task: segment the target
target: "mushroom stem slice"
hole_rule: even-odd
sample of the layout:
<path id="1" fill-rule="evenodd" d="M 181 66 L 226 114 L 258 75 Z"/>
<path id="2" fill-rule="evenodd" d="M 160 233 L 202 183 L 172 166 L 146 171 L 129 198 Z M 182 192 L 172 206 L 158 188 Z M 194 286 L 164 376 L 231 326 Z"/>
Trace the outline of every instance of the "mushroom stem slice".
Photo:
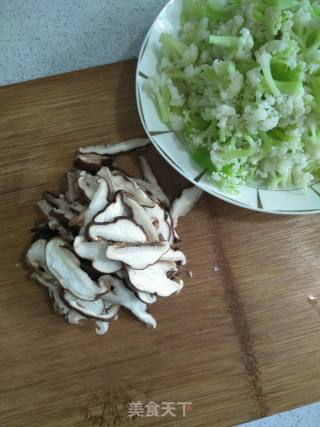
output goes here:
<path id="1" fill-rule="evenodd" d="M 71 208 L 71 203 L 67 201 L 64 195 L 60 195 L 57 197 L 51 193 L 46 191 L 43 195 L 48 204 L 52 206 L 52 210 L 50 212 L 53 216 L 53 214 L 57 214 L 57 216 L 61 216 L 68 220 L 70 220 L 75 216 L 74 213 Z"/>
<path id="2" fill-rule="evenodd" d="M 27 264 L 34 268 L 36 270 L 45 269 L 46 267 L 46 249 L 47 241 L 44 239 L 39 239 L 31 245 L 26 255 L 26 260 Z"/>
<path id="3" fill-rule="evenodd" d="M 147 242 L 146 233 L 137 225 L 131 220 L 127 218 L 119 218 L 111 223 L 91 224 L 88 229 L 88 234 L 90 238 L 94 241 L 99 241 L 103 240 L 111 242 L 140 243 Z"/>
<path id="4" fill-rule="evenodd" d="M 125 204 L 129 207 L 132 212 L 133 218 L 136 223 L 143 228 L 149 241 L 157 241 L 159 240 L 157 232 L 155 227 L 152 222 L 150 218 L 143 207 L 134 199 L 133 199 L 131 195 L 124 193 L 122 197 Z"/>
<path id="5" fill-rule="evenodd" d="M 102 273 L 108 273 L 110 274 L 119 271 L 122 267 L 120 262 L 107 258 L 106 253 L 108 246 L 107 242 L 86 242 L 84 236 L 77 236 L 74 241 L 73 247 L 77 255 L 82 258 L 92 261 L 92 265 L 94 269 Z"/>
<path id="6" fill-rule="evenodd" d="M 109 324 L 108 322 L 96 321 L 96 334 L 100 336 L 101 336 L 107 333 L 109 329 Z"/>
<path id="7" fill-rule="evenodd" d="M 110 245 L 107 249 L 107 257 L 114 260 L 122 262 L 127 265 L 134 269 L 138 270 L 142 270 L 146 268 L 151 265 L 155 264 L 170 248 L 170 244 L 167 242 L 157 242 L 151 243 L 147 243 L 137 244 L 120 244 Z"/>
<path id="8" fill-rule="evenodd" d="M 46 201 L 48 200 L 43 199 L 39 201 L 38 200 L 37 204 L 40 209 L 44 215 L 48 217 L 53 209 L 53 207 Z"/>
<path id="9" fill-rule="evenodd" d="M 67 184 L 66 198 L 68 202 L 73 203 L 80 199 L 78 198 L 80 197 L 78 183 L 79 175 L 79 171 L 73 170 L 69 170 L 71 171 L 68 171 L 66 176 Z"/>
<path id="10" fill-rule="evenodd" d="M 115 144 L 101 145 L 96 145 L 84 147 L 80 148 L 79 152 L 84 154 L 89 153 L 101 155 L 107 155 L 112 156 L 117 154 L 124 153 L 141 148 L 145 147 L 150 143 L 149 139 L 136 138 L 131 140 L 126 141 Z"/>
<path id="11" fill-rule="evenodd" d="M 159 262 L 143 270 L 136 270 L 129 267 L 127 269 L 129 277 L 130 282 L 137 290 L 150 293 L 155 294 L 162 297 L 167 297 L 175 293 L 179 293 L 183 286 L 183 282 L 181 281 L 178 282 L 167 277 L 167 276 L 172 269 L 172 263 Z"/>
<path id="12" fill-rule="evenodd" d="M 46 251 L 47 241 L 44 239 L 39 239 L 31 245 L 26 255 L 26 261 L 28 265 L 34 269 L 36 273 L 37 273 L 46 281 L 51 283 L 57 281 L 48 269 L 46 263 Z M 33 276 L 37 279 L 39 277 Z"/>
<path id="13" fill-rule="evenodd" d="M 174 228 L 178 227 L 177 226 L 179 217 L 185 216 L 189 213 L 200 198 L 203 192 L 200 188 L 194 186 L 190 188 L 184 190 L 178 198 L 174 200 L 170 213 L 173 221 Z"/>
<path id="14" fill-rule="evenodd" d="M 160 186 L 148 162 L 143 156 L 139 156 L 139 160 L 142 173 L 143 176 L 147 183 L 150 184 L 147 189 L 152 192 L 152 193 L 156 199 L 157 199 L 162 203 L 168 208 L 170 207 L 170 203 L 168 198 Z"/>
<path id="15" fill-rule="evenodd" d="M 81 314 L 74 310 L 71 310 L 66 314 L 65 319 L 70 325 L 77 325 L 81 322 L 79 321 L 85 319 L 85 317 L 81 315 Z"/>
<path id="16" fill-rule="evenodd" d="M 48 225 L 51 230 L 57 231 L 63 240 L 66 241 L 70 242 L 73 241 L 74 237 L 72 233 L 65 228 L 59 221 L 58 219 L 51 216 L 49 216 L 48 219 Z"/>
<path id="17" fill-rule="evenodd" d="M 107 203 L 108 191 L 108 186 L 105 180 L 101 179 L 98 179 L 98 187 L 96 191 L 93 196 L 89 206 L 85 213 L 84 218 L 84 226 L 87 226 L 97 214 L 97 213 L 105 208 L 108 202 Z"/>
<path id="18" fill-rule="evenodd" d="M 87 273 L 83 271 L 75 260 L 75 256 L 72 252 L 65 248 L 65 242 L 59 238 L 53 238 L 47 243 L 46 250 L 46 263 L 49 270 L 64 289 L 68 290 L 78 298 L 88 301 L 95 301 L 106 289 L 101 287 L 93 281 L 90 278 Z"/>
<path id="19" fill-rule="evenodd" d="M 90 201 L 92 199 L 98 188 L 98 178 L 86 172 L 81 172 L 78 181 L 78 185 L 80 189 L 84 194 L 86 198 Z"/>
<path id="20" fill-rule="evenodd" d="M 148 326 L 154 328 L 156 327 L 156 322 L 152 315 L 147 311 L 147 304 L 143 303 L 136 295 L 125 286 L 121 280 L 112 276 L 103 276 L 99 279 L 104 285 L 110 284 L 110 291 L 103 295 L 102 298 L 104 301 L 113 304 L 118 304 L 123 306 L 130 310 L 134 315 Z"/>
<path id="21" fill-rule="evenodd" d="M 112 198 L 118 190 L 114 181 L 114 178 L 109 168 L 107 167 L 103 167 L 97 172 L 97 176 L 103 179 L 107 182 L 109 190 L 109 197 Z"/>

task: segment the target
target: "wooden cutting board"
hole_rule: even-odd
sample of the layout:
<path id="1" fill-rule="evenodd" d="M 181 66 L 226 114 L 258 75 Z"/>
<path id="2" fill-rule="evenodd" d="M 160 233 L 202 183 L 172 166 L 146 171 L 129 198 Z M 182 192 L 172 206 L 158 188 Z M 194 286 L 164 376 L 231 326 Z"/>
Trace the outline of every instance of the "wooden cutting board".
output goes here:
<path id="1" fill-rule="evenodd" d="M 46 291 L 28 279 L 23 263 L 24 254 L 31 237 L 29 230 L 38 214 L 35 204 L 45 189 L 56 190 L 59 179 L 71 164 L 77 148 L 82 145 L 115 142 L 143 135 L 136 108 L 134 90 L 135 62 L 125 62 L 7 87 L 0 88 L 1 196 L 0 326 L 1 330 L 0 374 L 0 427 L 29 427 L 110 426 L 128 424 L 146 426 L 229 426 L 301 405 L 320 399 L 320 304 L 307 302 L 310 294 L 320 295 L 320 218 L 316 216 L 286 217 L 252 213 L 205 195 L 191 214 L 180 222 L 179 233 L 183 239 L 182 248 L 188 256 L 192 279 L 185 273 L 185 287 L 181 295 L 162 300 L 150 308 L 160 326 L 155 330 L 150 330 L 123 312 L 118 320 L 113 322 L 107 336 L 97 337 L 91 321 L 72 327 L 52 313 Z M 174 197 L 187 183 L 150 147 L 146 153 L 164 189 Z M 175 415 L 128 418 L 128 403 L 139 401 L 146 406 L 151 400 L 165 408 L 165 402 L 174 402 Z M 122 166 L 132 173 L 137 171 L 135 155 L 122 159 Z M 191 402 L 184 418 L 179 402 Z"/>

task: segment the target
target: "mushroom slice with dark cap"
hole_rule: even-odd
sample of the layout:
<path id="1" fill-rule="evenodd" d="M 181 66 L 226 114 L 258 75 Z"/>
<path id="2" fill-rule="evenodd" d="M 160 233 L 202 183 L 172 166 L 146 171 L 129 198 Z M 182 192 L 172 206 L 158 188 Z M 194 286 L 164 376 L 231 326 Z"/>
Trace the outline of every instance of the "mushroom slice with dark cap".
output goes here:
<path id="1" fill-rule="evenodd" d="M 41 270 L 46 268 L 46 249 L 47 241 L 44 239 L 39 239 L 31 245 L 26 255 L 26 261 L 28 265 L 32 267 L 36 270 Z"/>
<path id="2" fill-rule="evenodd" d="M 55 196 L 55 195 L 49 192 L 45 192 L 43 195 L 45 200 L 52 206 L 52 209 L 51 214 L 53 215 L 57 214 L 56 216 L 62 215 L 66 220 L 71 220 L 75 215 L 71 208 L 71 203 L 66 200 L 65 196 L 60 194 L 59 196 Z"/>
<path id="3" fill-rule="evenodd" d="M 131 291 L 125 286 L 121 280 L 115 277 L 111 276 L 102 276 L 99 281 L 101 283 L 105 285 L 110 285 L 110 291 L 103 295 L 102 298 L 105 302 L 121 305 L 123 306 L 133 313 L 134 315 L 148 326 L 154 328 L 156 327 L 156 322 L 152 315 L 147 311 L 148 306 L 144 303 Z"/>
<path id="4" fill-rule="evenodd" d="M 147 304 L 152 304 L 156 302 L 157 300 L 157 296 L 149 293 L 147 292 L 140 291 L 136 291 L 136 293 L 139 299 L 143 302 Z"/>
<path id="5" fill-rule="evenodd" d="M 51 281 L 47 279 L 42 274 L 34 272 L 31 277 L 34 281 L 35 280 L 48 288 L 50 297 L 53 301 L 53 308 L 54 312 L 60 315 L 64 315 L 68 313 L 70 310 L 61 299 L 59 290 L 61 289 L 61 286 L 56 284 Z"/>
<path id="6" fill-rule="evenodd" d="M 46 262 L 48 269 L 51 273 L 59 282 L 63 288 L 70 291 L 78 298 L 88 301 L 95 301 L 100 295 L 106 291 L 106 289 L 102 288 L 89 277 L 80 267 L 80 262 L 74 254 L 70 250 L 65 247 L 65 242 L 59 238 L 53 238 L 46 244 Z"/>
<path id="7" fill-rule="evenodd" d="M 131 195 L 127 193 L 123 193 L 122 197 L 124 202 L 132 212 L 133 219 L 138 225 L 142 227 L 146 234 L 147 238 L 151 241 L 155 241 L 159 240 L 157 231 L 149 216 L 144 209 Z"/>
<path id="8" fill-rule="evenodd" d="M 132 195 L 137 201 L 141 206 L 154 207 L 155 203 L 148 195 L 144 189 L 133 179 L 125 175 L 119 171 L 115 171 L 111 173 L 110 169 L 106 167 L 101 168 L 97 175 L 102 178 L 105 179 L 108 184 L 110 191 L 110 196 L 114 195 L 119 191 L 126 192 Z"/>
<path id="9" fill-rule="evenodd" d="M 80 189 L 83 193 L 86 198 L 86 199 L 90 201 L 93 197 L 98 187 L 98 178 L 86 172 L 82 171 L 78 180 L 78 185 Z"/>
<path id="10" fill-rule="evenodd" d="M 85 317 L 83 316 L 78 312 L 74 310 L 69 310 L 69 311 L 65 316 L 65 320 L 71 325 L 77 325 L 81 322 L 79 321 L 85 319 Z"/>
<path id="11" fill-rule="evenodd" d="M 109 190 L 109 198 L 111 199 L 115 194 L 118 190 L 114 181 L 113 175 L 108 167 L 103 167 L 97 172 L 97 176 L 103 179 L 107 182 Z"/>
<path id="12" fill-rule="evenodd" d="M 78 198 L 80 197 L 78 183 L 79 175 L 79 171 L 75 170 L 76 169 L 71 169 L 71 170 L 67 172 L 66 177 L 67 186 L 66 193 L 66 198 L 68 202 L 73 203 L 80 199 Z"/>
<path id="13" fill-rule="evenodd" d="M 109 329 L 109 322 L 97 321 L 96 322 L 96 334 L 100 336 L 101 336 L 107 333 Z M 118 318 L 117 317 L 117 315 L 116 315 L 114 319 Z"/>
<path id="14" fill-rule="evenodd" d="M 155 206 L 155 202 L 150 195 L 142 185 L 140 185 L 137 179 L 124 175 L 120 173 L 116 173 L 118 171 L 115 171 L 115 177 L 116 182 L 119 182 L 119 187 L 123 186 L 122 190 L 132 195 L 136 200 L 142 207 L 147 207 L 151 208 Z"/>
<path id="15" fill-rule="evenodd" d="M 147 242 L 149 243 L 133 244 L 123 244 L 125 243 L 110 245 L 107 249 L 107 257 L 114 260 L 120 261 L 134 269 L 138 270 L 142 270 L 156 263 L 170 248 L 170 244 L 167 242 Z"/>
<path id="16" fill-rule="evenodd" d="M 107 242 L 87 242 L 83 236 L 77 236 L 73 242 L 73 246 L 74 250 L 79 257 L 92 261 L 92 265 L 94 269 L 102 273 L 114 273 L 120 270 L 122 267 L 120 262 L 107 258 L 106 253 L 108 246 Z"/>
<path id="17" fill-rule="evenodd" d="M 46 251 L 47 241 L 44 239 L 39 239 L 31 245 L 26 255 L 26 260 L 27 264 L 31 267 L 46 280 L 51 282 L 55 282 L 56 280 L 47 267 L 46 262 Z"/>
<path id="18" fill-rule="evenodd" d="M 49 215 L 48 218 L 48 225 L 51 230 L 56 231 L 57 231 L 62 239 L 69 242 L 73 241 L 74 237 L 71 231 L 67 230 L 60 222 L 58 219 Z"/>
<path id="19" fill-rule="evenodd" d="M 190 212 L 201 196 L 203 192 L 200 188 L 194 186 L 190 188 L 185 189 L 178 198 L 174 200 L 171 209 L 170 214 L 172 218 L 174 228 L 178 227 L 177 226 L 179 217 L 185 216 Z"/>
<path id="20" fill-rule="evenodd" d="M 145 210 L 147 214 L 151 220 L 154 225 L 157 232 L 158 238 L 165 241 L 170 241 L 171 237 L 171 228 L 167 220 L 168 214 L 163 207 L 158 204 L 154 204 L 156 205 L 152 208 L 146 207 Z"/>
<path id="21" fill-rule="evenodd" d="M 100 178 L 99 180 L 98 178 L 98 187 L 92 198 L 90 203 L 84 215 L 84 227 L 89 224 L 92 220 L 97 214 L 99 212 L 105 208 L 108 202 L 107 200 L 108 194 L 108 186 L 105 180 Z"/>
<path id="22" fill-rule="evenodd" d="M 37 204 L 40 209 L 44 215 L 48 217 L 50 214 L 53 208 L 48 202 L 47 200 L 43 199 L 39 201 L 38 200 Z"/>
<path id="23" fill-rule="evenodd" d="M 86 171 L 91 173 L 95 173 L 98 172 L 101 167 L 106 166 L 111 166 L 113 162 L 113 159 L 107 156 L 100 155 L 93 153 L 88 153 L 86 154 L 78 154 L 74 162 L 74 166 L 78 169 Z"/>
<path id="24" fill-rule="evenodd" d="M 129 215 L 128 209 L 124 203 L 123 202 L 121 193 L 118 192 L 115 197 L 115 201 L 111 203 L 103 210 L 96 215 L 93 219 L 94 222 L 97 223 L 113 222 L 116 218 L 120 217 L 124 217 Z"/>
<path id="25" fill-rule="evenodd" d="M 48 191 L 47 191 L 43 193 L 44 199 L 54 208 L 60 209 L 61 210 L 65 210 L 69 209 L 70 205 L 70 202 L 68 202 L 63 194 L 56 195 Z"/>
<path id="26" fill-rule="evenodd" d="M 49 229 L 53 231 L 57 231 L 60 235 L 64 239 L 68 241 L 72 241 L 73 237 L 72 233 L 63 226 L 57 217 L 53 215 L 54 208 L 49 204 L 47 200 L 43 199 L 37 203 L 39 207 L 42 212 L 47 218 L 47 224 Z"/>
<path id="27" fill-rule="evenodd" d="M 143 156 L 139 156 L 139 160 L 142 173 L 143 177 L 146 182 L 142 182 L 142 185 L 145 185 L 147 190 L 149 190 L 157 200 L 159 200 L 162 204 L 168 208 L 169 206 L 170 208 L 170 203 L 168 198 L 160 186 L 148 162 Z"/>
<path id="28" fill-rule="evenodd" d="M 93 145 L 94 146 L 81 147 L 79 151 L 81 154 L 92 153 L 100 155 L 105 155 L 112 156 L 123 153 L 129 152 L 146 146 L 150 143 L 149 139 L 136 138 L 131 140 L 121 142 L 116 144 L 98 145 L 97 146 Z"/>
<path id="29" fill-rule="evenodd" d="M 110 321 L 115 317 L 119 310 L 119 305 L 115 305 L 105 304 L 102 298 L 98 299 L 94 301 L 85 301 L 76 297 L 68 291 L 64 291 L 63 295 L 63 299 L 68 306 L 79 313 L 86 318 L 90 318 L 101 321 Z"/>
<path id="30" fill-rule="evenodd" d="M 108 223 L 95 223 L 91 224 L 88 228 L 88 235 L 91 240 L 95 241 L 99 241 L 103 240 L 111 242 L 138 243 L 146 242 L 147 238 L 145 233 L 139 226 L 135 224 L 133 220 L 126 218 L 117 218 L 114 222 Z"/>
<path id="31" fill-rule="evenodd" d="M 143 270 L 137 270 L 127 267 L 130 282 L 136 289 L 142 291 L 157 295 L 163 297 L 167 297 L 175 293 L 179 293 L 183 286 L 183 282 L 181 281 L 178 282 L 167 277 L 171 271 L 176 269 L 175 264 L 164 262 L 158 262 L 151 266 L 150 266 Z"/>
<path id="32" fill-rule="evenodd" d="M 33 267 L 35 271 L 32 273 L 31 278 L 36 281 L 48 288 L 50 296 L 54 302 L 54 311 L 60 314 L 66 314 L 69 310 L 65 305 L 61 299 L 59 294 L 59 290 L 61 287 L 59 283 L 53 275 L 48 271 L 46 264 L 46 249 L 47 241 L 43 239 L 39 239 L 34 243 L 32 245 L 28 251 L 26 256 L 26 260 L 27 264 Z"/>

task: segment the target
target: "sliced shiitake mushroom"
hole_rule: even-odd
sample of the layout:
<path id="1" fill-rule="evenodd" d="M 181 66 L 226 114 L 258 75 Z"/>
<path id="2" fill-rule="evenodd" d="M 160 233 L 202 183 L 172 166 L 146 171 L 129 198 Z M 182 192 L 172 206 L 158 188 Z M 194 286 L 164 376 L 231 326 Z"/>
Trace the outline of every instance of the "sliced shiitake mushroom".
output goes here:
<path id="1" fill-rule="evenodd" d="M 93 154 L 112 156 L 123 153 L 126 153 L 146 146 L 150 143 L 149 139 L 136 138 L 131 140 L 125 141 L 115 144 L 102 145 L 82 147 L 80 148 L 79 152 L 84 154 L 88 153 Z"/>
<path id="2" fill-rule="evenodd" d="M 122 305 L 150 327 L 156 327 L 156 321 L 148 311 L 148 304 L 152 304 L 157 300 L 157 296 L 168 296 L 180 291 L 184 284 L 176 278 L 180 271 L 178 267 L 186 263 L 185 254 L 171 246 L 178 238 L 175 228 L 179 217 L 187 214 L 202 192 L 195 188 L 185 190 L 174 203 L 169 214 L 170 204 L 145 158 L 140 158 L 143 179 L 130 177 L 113 165 L 114 155 L 145 146 L 149 140 L 134 140 L 115 145 L 109 145 L 101 147 L 92 146 L 81 149 L 76 161 L 77 169 L 70 170 L 67 174 L 59 195 L 47 192 L 39 205 L 47 219 L 40 236 L 44 236 L 31 247 L 27 255 L 27 262 L 34 270 L 32 277 L 48 288 L 56 312 L 63 315 L 70 324 L 78 324 L 82 319 L 89 318 L 96 320 L 96 333 L 101 335 L 107 332 L 110 319 L 117 318 L 118 306 Z M 52 237 L 52 233 L 59 233 L 60 237 Z"/>
<path id="3" fill-rule="evenodd" d="M 98 172 L 103 166 L 111 166 L 113 162 L 113 159 L 107 156 L 92 153 L 88 153 L 86 154 L 78 154 L 78 155 L 75 160 L 74 164 L 77 169 L 83 170 L 94 174 Z"/>
<path id="4" fill-rule="evenodd" d="M 70 209 L 70 204 L 66 199 L 64 195 L 55 196 L 55 195 L 49 192 L 45 192 L 43 195 L 45 200 L 52 206 L 51 214 L 55 213 L 57 214 L 61 214 L 67 220 L 71 220 L 74 216 L 74 212 Z"/>
<path id="5" fill-rule="evenodd" d="M 170 214 L 172 218 L 174 228 L 178 227 L 177 226 L 179 217 L 185 216 L 190 212 L 201 196 L 203 192 L 200 188 L 194 186 L 190 188 L 184 190 L 178 198 L 174 200 L 173 204 L 170 211 Z"/>
<path id="6" fill-rule="evenodd" d="M 160 260 L 162 261 L 178 263 L 182 265 L 185 265 L 186 263 L 186 258 L 185 254 L 181 251 L 177 249 L 170 248 L 169 250 L 162 255 Z"/>
<path id="7" fill-rule="evenodd" d="M 171 245 L 167 242 L 146 242 L 148 243 L 132 244 L 127 244 L 121 243 L 108 246 L 106 253 L 108 258 L 122 262 L 127 265 L 134 269 L 138 270 L 142 270 L 146 268 L 151 265 L 155 264 L 165 253 L 169 251 Z"/>
<path id="8" fill-rule="evenodd" d="M 86 172 L 82 171 L 78 180 L 78 184 L 79 188 L 83 193 L 86 199 L 90 201 L 93 197 L 98 188 L 98 178 Z"/>
<path id="9" fill-rule="evenodd" d="M 149 293 L 148 292 L 140 291 L 135 291 L 139 299 L 143 302 L 147 304 L 154 304 L 157 300 L 157 296 Z"/>
<path id="10" fill-rule="evenodd" d="M 122 266 L 120 262 L 107 258 L 106 251 L 107 253 L 108 243 L 103 241 L 99 242 L 87 242 L 83 236 L 77 236 L 73 242 L 73 246 L 74 250 L 79 257 L 90 260 L 92 261 L 92 265 L 94 269 L 102 273 L 114 273 L 120 270 Z"/>
<path id="11" fill-rule="evenodd" d="M 45 270 L 46 268 L 46 249 L 47 241 L 44 239 L 39 239 L 31 245 L 31 246 L 28 250 L 26 256 L 26 261 L 28 265 L 32 267 L 36 270 Z"/>
<path id="12" fill-rule="evenodd" d="M 96 215 L 93 220 L 96 223 L 100 223 L 113 222 L 116 218 L 121 217 L 125 217 L 129 215 L 129 213 L 128 209 L 124 203 L 123 204 L 122 196 L 121 192 L 118 192 L 115 197 L 115 201 L 111 203 L 103 210 Z"/>
<path id="13" fill-rule="evenodd" d="M 167 277 L 172 270 L 176 268 L 175 264 L 163 262 L 159 262 L 143 270 L 137 270 L 127 267 L 130 282 L 136 289 L 142 291 L 157 295 L 163 297 L 168 297 L 174 293 L 178 293 L 183 287 L 183 282 L 181 281 L 178 282 Z"/>
<path id="14" fill-rule="evenodd" d="M 69 324 L 73 325 L 77 325 L 79 324 L 81 320 L 82 320 L 86 318 L 83 316 L 78 312 L 74 310 L 71 310 L 65 315 L 65 319 Z"/>
<path id="15" fill-rule="evenodd" d="M 65 242 L 59 238 L 53 238 L 46 244 L 46 265 L 51 273 L 59 282 L 64 289 L 69 290 L 72 294 L 81 299 L 88 301 L 95 301 L 100 295 L 106 291 L 106 289 L 102 288 L 89 277 L 80 267 L 80 262 L 74 254 L 70 250 L 65 247 Z"/>
<path id="16" fill-rule="evenodd" d="M 108 194 L 108 186 L 105 180 L 101 179 L 98 179 L 98 187 L 92 198 L 88 208 L 87 209 L 84 215 L 84 227 L 91 222 L 94 217 L 95 216 L 96 216 L 98 212 L 102 210 L 106 207 Z"/>
<path id="17" fill-rule="evenodd" d="M 131 291 L 125 286 L 121 280 L 115 277 L 111 276 L 102 276 L 99 281 L 106 286 L 109 284 L 110 286 L 110 291 L 103 295 L 102 298 L 105 302 L 121 305 L 131 311 L 134 315 L 148 326 L 154 328 L 156 327 L 156 322 L 152 315 L 147 311 L 148 306 L 144 303 Z"/>
<path id="18" fill-rule="evenodd" d="M 105 179 L 108 184 L 110 190 L 110 194 L 113 195 L 120 191 L 129 193 L 134 197 L 141 206 L 153 207 L 155 205 L 154 201 L 150 198 L 146 192 L 141 186 L 137 184 L 135 180 L 129 177 L 118 170 L 111 172 L 109 168 L 105 167 L 101 168 L 97 175 L 102 178 Z"/>
<path id="19" fill-rule="evenodd" d="M 157 232 L 158 236 L 159 239 L 165 241 L 170 241 L 171 237 L 171 228 L 167 220 L 168 216 L 168 215 L 164 208 L 158 204 L 154 204 L 156 205 L 152 208 L 146 207 L 145 210 L 155 227 Z"/>
<path id="20" fill-rule="evenodd" d="M 95 241 L 99 241 L 103 240 L 111 242 L 120 242 L 133 243 L 146 242 L 147 240 L 145 232 L 132 220 L 127 218 L 121 218 L 121 217 L 110 223 L 92 223 L 88 228 L 88 235 L 91 240 Z"/>
<path id="21" fill-rule="evenodd" d="M 61 286 L 58 284 L 48 279 L 42 274 L 34 272 L 31 277 L 34 281 L 35 280 L 43 285 L 48 288 L 50 297 L 53 301 L 53 308 L 54 312 L 60 315 L 64 315 L 68 313 L 70 309 L 68 308 L 62 300 L 60 296 L 60 292 Z"/>
<path id="22" fill-rule="evenodd" d="M 71 204 L 79 200 L 80 197 L 78 183 L 79 175 L 79 171 L 72 169 L 71 170 L 67 172 L 66 177 L 67 185 L 66 196 L 66 200 Z"/>
<path id="23" fill-rule="evenodd" d="M 123 193 L 122 199 L 129 209 L 131 210 L 133 218 L 136 224 L 138 224 L 143 229 L 146 234 L 148 240 L 155 241 L 159 240 L 157 231 L 150 217 L 142 206 L 133 198 L 131 194 L 127 193 Z"/>
<path id="24" fill-rule="evenodd" d="M 142 173 L 143 177 L 146 182 L 142 183 L 146 188 L 147 190 L 151 192 L 155 199 L 160 201 L 164 206 L 168 208 L 170 207 L 170 203 L 168 198 L 160 186 L 148 162 L 143 156 L 139 156 L 139 160 Z"/>
<path id="25" fill-rule="evenodd" d="M 80 313 L 84 317 L 106 322 L 112 320 L 119 311 L 119 305 L 113 305 L 107 304 L 107 307 L 104 302 L 101 298 L 94 301 L 85 301 L 76 297 L 68 291 L 63 290 L 63 299 L 66 305 L 72 309 Z"/>
<path id="26" fill-rule="evenodd" d="M 96 321 L 96 334 L 100 336 L 101 336 L 107 333 L 109 329 L 109 322 Z M 117 318 L 117 314 L 114 318 L 115 319 Z"/>

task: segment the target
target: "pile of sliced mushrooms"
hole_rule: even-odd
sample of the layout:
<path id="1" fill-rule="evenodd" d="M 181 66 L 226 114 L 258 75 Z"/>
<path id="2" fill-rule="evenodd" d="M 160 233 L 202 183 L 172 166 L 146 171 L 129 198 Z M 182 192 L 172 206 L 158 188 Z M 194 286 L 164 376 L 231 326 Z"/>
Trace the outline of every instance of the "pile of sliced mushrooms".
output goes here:
<path id="1" fill-rule="evenodd" d="M 184 282 L 178 277 L 182 266 L 186 264 L 186 256 L 175 245 L 180 241 L 176 229 L 179 217 L 188 214 L 201 195 L 201 190 L 195 187 L 184 190 L 179 198 L 171 204 L 158 183 L 146 159 L 138 156 L 143 178 L 133 178 L 114 166 L 116 156 L 134 150 L 144 148 L 150 141 L 143 139 L 136 139 L 113 145 L 93 146 L 80 149 L 73 168 L 66 174 L 66 183 L 64 191 L 57 195 L 47 192 L 38 204 L 46 218 L 45 222 L 35 227 L 33 243 L 27 253 L 26 259 L 33 272 L 31 277 L 48 288 L 55 312 L 63 316 L 71 324 L 77 324 L 83 319 L 94 319 L 96 326 L 96 333 L 103 336 L 108 330 L 110 321 L 117 318 L 121 307 L 128 310 L 149 327 L 156 328 L 156 321 L 149 311 L 149 306 L 157 301 L 157 297 L 167 297 L 181 291 Z"/>

